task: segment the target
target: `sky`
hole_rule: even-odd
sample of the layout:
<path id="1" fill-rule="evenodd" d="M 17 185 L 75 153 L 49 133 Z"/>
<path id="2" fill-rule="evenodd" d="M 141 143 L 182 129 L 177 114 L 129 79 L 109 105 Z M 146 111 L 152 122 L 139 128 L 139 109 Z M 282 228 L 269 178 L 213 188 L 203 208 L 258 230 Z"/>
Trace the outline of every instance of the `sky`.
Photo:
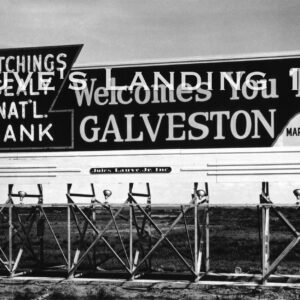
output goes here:
<path id="1" fill-rule="evenodd" d="M 76 65 L 91 64 L 97 64 L 104 65 L 135 62 L 164 61 L 187 59 L 230 56 L 234 57 L 261 54 L 296 52 L 300 53 L 300 0 L 153 0 L 149 1 L 133 0 L 37 0 L 2 0 L 0 8 L 0 48 L 31 47 L 73 44 L 85 44 L 77 60 Z M 255 194 L 252 187 L 248 187 L 248 195 L 252 194 L 256 202 L 259 187 L 255 187 Z M 287 190 L 277 196 L 283 197 Z M 290 195 L 292 186 L 288 186 Z"/>
<path id="2" fill-rule="evenodd" d="M 230 56 L 235 56 L 260 53 L 295 51 L 300 50 L 300 1 L 296 0 L 186 0 L 153 0 L 149 1 L 131 0 L 84 0 L 50 0 L 2 0 L 0 11 L 0 48 L 24 47 L 71 44 L 85 44 L 76 64 L 111 64 L 164 60 Z"/>

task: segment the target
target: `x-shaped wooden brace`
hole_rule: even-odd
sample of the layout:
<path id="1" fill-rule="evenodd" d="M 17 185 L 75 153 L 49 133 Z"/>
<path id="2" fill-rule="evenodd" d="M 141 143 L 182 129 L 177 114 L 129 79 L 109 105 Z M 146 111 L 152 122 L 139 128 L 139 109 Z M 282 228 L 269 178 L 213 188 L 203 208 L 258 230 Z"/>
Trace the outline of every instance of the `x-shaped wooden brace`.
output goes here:
<path id="1" fill-rule="evenodd" d="M 92 227 L 95 239 L 98 233 L 95 229 L 96 227 L 96 205 L 100 204 L 101 207 L 106 209 L 110 213 L 120 241 L 127 260 L 128 262 L 128 257 L 125 248 L 124 243 L 121 237 L 120 231 L 118 227 L 112 210 L 110 206 L 99 201 L 95 199 L 95 191 L 94 186 L 95 185 L 91 184 L 91 194 L 75 193 L 71 193 L 72 184 L 68 184 L 67 191 L 68 189 L 67 195 L 68 203 L 71 204 L 70 209 L 80 236 L 79 245 L 76 250 L 72 264 L 70 266 L 70 270 L 77 265 L 80 256 L 81 250 L 87 251 L 88 249 L 87 241 L 85 239 L 87 231 L 89 225 L 94 224 Z M 72 197 L 86 197 L 91 198 L 91 206 L 87 208 L 87 213 L 81 208 L 73 201 Z M 90 256 L 90 252 L 89 250 L 86 255 L 93 269 L 97 267 L 96 260 L 96 256 L 95 245 L 93 248 L 93 261 Z M 110 250 L 113 254 L 113 256 L 120 260 L 119 254 L 115 251 L 104 237 L 101 237 L 102 240 Z M 80 228 L 80 223 L 76 214 L 77 210 L 84 220 L 83 229 Z M 124 262 L 122 264 L 124 267 Z"/>
<path id="2" fill-rule="evenodd" d="M 156 224 L 155 222 L 150 215 L 146 212 L 144 208 L 137 203 L 133 196 L 129 193 L 129 201 L 135 205 L 139 210 L 147 219 L 151 224 L 155 230 L 159 233 L 160 237 L 148 252 L 139 262 L 134 268 L 131 273 L 132 277 L 134 277 L 139 269 L 143 264 L 152 254 L 164 240 L 165 240 L 170 247 L 191 272 L 196 278 L 198 276 L 197 275 L 194 270 L 193 266 L 188 263 L 183 256 L 169 239 L 168 235 L 182 218 L 187 211 L 193 207 L 193 204 L 185 206 L 181 212 L 174 221 L 166 232 L 164 234 L 162 231 Z"/>
<path id="3" fill-rule="evenodd" d="M 78 253 L 78 256 L 76 260 L 71 267 L 68 273 L 69 278 L 73 277 L 76 271 L 81 264 L 93 248 L 94 248 L 98 241 L 102 240 L 104 243 L 117 259 L 125 269 L 128 273 L 130 273 L 130 269 L 129 268 L 119 255 L 113 248 L 104 236 L 104 235 L 110 227 L 114 224 L 115 224 L 115 219 L 116 219 L 118 215 L 120 215 L 127 203 L 127 199 L 125 202 L 123 206 L 119 208 L 117 212 L 114 214 L 112 214 L 112 217 L 106 225 L 102 231 L 100 231 L 97 227 L 84 212 L 80 207 L 76 205 L 69 194 L 67 194 L 67 196 L 68 202 L 73 204 L 81 215 L 90 226 L 95 233 L 95 237 L 92 243 L 89 245 L 81 256 L 80 257 Z"/>
<path id="4" fill-rule="evenodd" d="M 76 209 L 84 219 L 86 224 L 91 226 L 93 230 L 95 239 L 90 247 L 84 247 L 85 251 L 79 259 L 80 252 L 78 248 L 76 251 L 73 263 L 69 273 L 69 277 L 74 276 L 74 273 L 85 257 L 88 257 L 92 247 L 95 248 L 97 241 L 102 240 L 109 249 L 113 255 L 121 264 L 130 275 L 139 256 L 139 250 L 136 251 L 134 260 L 132 257 L 133 249 L 133 242 L 132 237 L 133 225 L 135 226 L 139 237 L 138 242 L 139 244 L 141 238 L 145 235 L 151 238 L 151 233 L 145 229 L 147 219 L 144 218 L 141 226 L 139 226 L 129 197 L 120 209 L 116 211 L 107 203 L 102 203 L 101 201 L 94 199 L 92 201 L 92 207 L 96 204 L 98 204 L 107 211 L 110 213 L 111 218 L 105 229 L 100 233 L 96 227 L 96 223 L 91 221 L 90 216 L 87 216 L 81 208 L 73 201 L 71 196 L 88 196 L 83 194 L 74 194 L 70 193 L 71 186 L 69 184 L 67 198 L 69 203 L 72 204 L 72 209 Z M 130 257 L 129 257 L 116 220 L 119 217 L 128 222 L 130 227 L 129 231 L 130 233 L 129 251 Z M 116 251 L 110 244 L 103 235 L 112 225 L 113 225 L 117 233 L 118 238 L 122 247 L 120 251 Z M 146 184 L 147 190 L 147 194 L 135 193 L 132 192 L 133 185 L 132 182 L 129 186 L 129 190 L 131 194 L 140 197 L 147 197 L 147 202 L 146 211 L 151 214 L 151 200 L 150 187 L 148 183 Z M 126 204 L 129 204 L 130 214 L 129 219 L 122 214 L 122 210 L 129 205 Z M 121 252 L 125 254 L 126 262 L 120 256 Z M 144 255 L 144 250 L 141 244 L 140 247 L 141 251 Z M 93 186 L 92 187 L 92 191 L 94 191 Z"/>

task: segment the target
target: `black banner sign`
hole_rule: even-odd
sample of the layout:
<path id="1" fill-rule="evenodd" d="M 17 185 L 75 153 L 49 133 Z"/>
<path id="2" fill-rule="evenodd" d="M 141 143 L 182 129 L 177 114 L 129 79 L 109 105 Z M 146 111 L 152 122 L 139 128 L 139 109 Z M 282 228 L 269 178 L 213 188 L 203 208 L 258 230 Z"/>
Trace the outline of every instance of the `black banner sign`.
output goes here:
<path id="1" fill-rule="evenodd" d="M 216 61 L 190 62 L 112 67 L 71 68 L 81 48 L 80 44 L 69 46 L 0 50 L 0 151 L 55 151 L 62 150 L 87 151 L 150 149 L 185 149 L 267 147 L 299 146 L 300 124 L 300 57 L 282 57 L 222 60 Z"/>
<path id="2" fill-rule="evenodd" d="M 150 174 L 157 173 L 170 173 L 172 169 L 170 168 L 172 167 L 116 167 L 114 168 L 91 168 L 90 171 L 91 174 L 98 174 L 102 175 L 109 174 L 147 174 L 152 173 Z"/>
<path id="3" fill-rule="evenodd" d="M 68 80 L 69 72 L 81 49 L 82 45 L 72 45 L 68 46 L 34 48 L 10 49 L 0 50 L 0 150 L 4 151 L 11 150 L 20 150 L 25 151 L 73 148 L 73 139 L 72 132 L 74 132 L 72 117 L 71 112 L 56 112 L 53 106 L 63 86 Z"/>

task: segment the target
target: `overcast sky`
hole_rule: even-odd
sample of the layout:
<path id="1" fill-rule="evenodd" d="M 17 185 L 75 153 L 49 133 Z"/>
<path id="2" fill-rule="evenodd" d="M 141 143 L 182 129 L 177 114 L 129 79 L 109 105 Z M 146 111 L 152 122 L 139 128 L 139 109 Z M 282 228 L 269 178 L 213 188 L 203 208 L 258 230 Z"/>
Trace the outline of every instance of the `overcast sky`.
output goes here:
<path id="1" fill-rule="evenodd" d="M 109 0 L 105 1 L 95 0 L 26 0 L 2 0 L 0 11 L 0 48 L 48 45 L 83 43 L 84 47 L 78 60 L 78 64 L 87 63 L 98 63 L 102 64 L 135 61 L 159 60 L 181 58 L 233 55 L 237 56 L 241 54 L 284 51 L 295 51 L 300 49 L 300 0 L 199 0 L 153 0 L 149 1 L 133 0 Z"/>

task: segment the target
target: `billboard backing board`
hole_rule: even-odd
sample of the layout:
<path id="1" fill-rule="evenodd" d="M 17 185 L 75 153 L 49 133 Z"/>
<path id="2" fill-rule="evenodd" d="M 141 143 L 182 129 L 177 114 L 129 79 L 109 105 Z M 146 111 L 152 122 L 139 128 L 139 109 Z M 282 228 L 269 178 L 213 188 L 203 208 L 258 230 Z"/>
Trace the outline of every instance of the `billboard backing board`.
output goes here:
<path id="1" fill-rule="evenodd" d="M 112 151 L 171 149 L 203 149 L 250 148 L 299 146 L 300 124 L 300 60 L 298 56 L 274 57 L 187 62 L 162 64 L 135 65 L 104 67 L 71 68 L 81 48 L 77 45 L 54 47 L 0 50 L 1 69 L 0 144 L 0 151 Z"/>

